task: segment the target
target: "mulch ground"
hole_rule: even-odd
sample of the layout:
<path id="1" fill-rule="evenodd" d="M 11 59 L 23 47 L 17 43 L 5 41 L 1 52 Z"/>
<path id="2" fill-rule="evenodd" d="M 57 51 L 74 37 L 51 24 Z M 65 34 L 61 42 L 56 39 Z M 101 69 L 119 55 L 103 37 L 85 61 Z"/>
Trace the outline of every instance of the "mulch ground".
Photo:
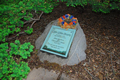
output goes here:
<path id="1" fill-rule="evenodd" d="M 34 47 L 34 51 L 31 53 L 31 57 L 24 61 L 28 62 L 29 66 L 31 69 L 31 71 L 34 67 L 37 68 L 42 67 L 47 69 L 49 70 L 62 71 L 68 75 L 73 75 L 79 79 L 80 80 L 94 80 L 92 79 L 99 80 L 120 80 L 120 11 L 117 11 L 115 10 L 108 14 L 98 13 L 92 12 L 92 8 L 89 6 L 85 6 L 84 11 L 79 7 L 80 8 L 72 7 L 67 7 L 64 3 L 60 3 L 59 5 L 55 7 L 51 13 L 47 14 L 44 13 L 41 17 L 41 19 L 34 24 L 33 27 L 34 30 L 32 34 L 30 35 L 25 34 L 18 37 L 16 39 L 20 40 L 20 41 L 22 44 L 26 42 L 31 42 L 31 44 L 35 46 L 35 40 L 41 35 L 48 23 L 59 18 L 60 17 L 68 13 L 78 18 L 79 23 L 83 30 L 86 36 L 87 43 L 87 47 L 86 52 L 87 56 L 86 60 L 83 61 L 78 64 L 71 66 L 66 65 L 62 67 L 59 65 L 55 63 L 49 63 L 48 61 L 42 62 L 39 59 L 37 55 L 37 51 Z M 24 30 L 28 25 L 29 27 L 31 23 L 24 25 Z"/>

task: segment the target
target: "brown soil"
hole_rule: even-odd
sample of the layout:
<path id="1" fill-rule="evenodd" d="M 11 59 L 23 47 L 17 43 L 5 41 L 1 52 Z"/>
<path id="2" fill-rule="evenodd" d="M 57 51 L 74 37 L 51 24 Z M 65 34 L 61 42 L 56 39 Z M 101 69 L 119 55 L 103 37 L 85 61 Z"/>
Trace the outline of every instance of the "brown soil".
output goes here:
<path id="1" fill-rule="evenodd" d="M 86 60 L 83 61 L 73 66 L 66 66 L 68 65 L 63 66 L 63 68 L 59 65 L 55 63 L 49 63 L 48 61 L 42 62 L 39 59 L 37 55 L 37 51 L 34 47 L 34 51 L 31 53 L 31 57 L 24 61 L 28 62 L 29 66 L 31 69 L 32 70 L 35 66 L 36 68 L 40 67 L 47 68 L 45 69 L 59 71 L 63 70 L 63 72 L 69 75 L 74 75 L 80 80 L 91 80 L 93 79 L 98 80 L 96 79 L 105 80 L 120 80 L 120 11 L 110 11 L 112 12 L 108 14 L 98 13 L 92 12 L 92 10 L 90 6 L 85 6 L 84 10 L 83 12 L 81 8 L 79 9 L 78 9 L 74 7 L 67 7 L 64 3 L 60 3 L 59 6 L 55 7 L 51 13 L 47 14 L 44 13 L 39 21 L 36 22 L 33 26 L 34 31 L 33 32 L 31 35 L 26 35 L 28 34 L 21 35 L 15 39 L 21 40 L 20 41 L 22 44 L 26 42 L 31 42 L 31 44 L 35 46 L 35 40 L 41 35 L 48 23 L 59 18 L 60 17 L 68 13 L 78 18 L 78 20 L 86 36 L 87 43 L 87 47 L 86 52 L 87 56 Z M 30 26 L 30 24 L 26 24 L 24 29 L 23 30 L 28 26 Z"/>

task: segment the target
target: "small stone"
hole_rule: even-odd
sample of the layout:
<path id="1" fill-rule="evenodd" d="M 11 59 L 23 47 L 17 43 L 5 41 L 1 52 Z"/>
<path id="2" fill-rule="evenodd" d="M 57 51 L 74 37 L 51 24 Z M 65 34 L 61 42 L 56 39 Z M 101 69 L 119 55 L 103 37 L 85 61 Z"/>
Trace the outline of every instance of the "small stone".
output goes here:
<path id="1" fill-rule="evenodd" d="M 84 63 L 83 66 L 86 66 L 86 63 Z"/>

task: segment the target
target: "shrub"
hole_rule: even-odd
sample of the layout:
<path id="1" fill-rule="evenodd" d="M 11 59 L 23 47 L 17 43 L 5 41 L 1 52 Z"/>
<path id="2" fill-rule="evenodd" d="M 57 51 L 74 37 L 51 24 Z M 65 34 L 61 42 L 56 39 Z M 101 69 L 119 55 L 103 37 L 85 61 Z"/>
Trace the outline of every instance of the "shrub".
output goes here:
<path id="1" fill-rule="evenodd" d="M 23 27 L 24 23 L 28 21 L 28 22 L 36 20 L 40 20 L 38 19 L 34 19 L 33 16 L 42 13 L 39 11 L 43 11 L 44 13 L 48 13 L 52 12 L 53 7 L 56 6 L 56 2 L 55 2 L 48 0 L 23 0 L 18 3 L 14 2 L 13 4 L 6 5 L 4 4 L 0 5 L 0 25 L 1 23 L 0 28 L 0 41 L 4 42 L 6 41 L 6 37 L 10 35 L 10 34 L 14 34 L 16 31 L 19 35 L 20 30 L 21 32 L 21 27 Z M 32 27 L 28 28 L 30 29 L 25 30 L 26 33 L 31 34 L 33 31 Z M 31 13 L 35 12 L 34 13 L 34 14 Z"/>
<path id="2" fill-rule="evenodd" d="M 20 60 L 24 59 L 28 59 L 26 58 L 30 57 L 30 52 L 32 52 L 34 47 L 35 46 L 31 45 L 28 41 L 28 43 L 20 44 L 19 40 L 16 40 L 15 43 L 10 43 L 10 48 L 8 47 L 8 43 L 6 43 L 0 44 L 0 54 L 1 52 L 0 57 L 0 79 L 3 80 L 14 80 L 12 79 L 17 80 L 22 80 L 22 78 L 26 78 L 28 73 L 29 73 L 30 69 L 28 66 L 28 64 Z M 15 59 L 19 62 L 15 62 L 15 60 L 13 58 L 14 55 L 18 55 L 21 57 L 19 58 L 16 57 Z"/>
<path id="3" fill-rule="evenodd" d="M 55 2 L 48 0 L 8 0 L 1 0 L 0 3 L 0 44 L 1 42 L 0 47 L 0 80 L 22 80 L 22 78 L 26 78 L 28 73 L 29 73 L 30 69 L 28 66 L 28 64 L 22 61 L 22 59 L 26 59 L 31 56 L 30 55 L 30 54 L 33 50 L 34 46 L 30 44 L 30 42 L 22 44 L 20 44 L 19 40 L 16 40 L 15 43 L 11 43 L 9 44 L 5 41 L 9 40 L 6 38 L 11 34 L 16 34 L 16 36 L 20 36 L 18 35 L 24 33 L 30 34 L 34 31 L 33 30 L 32 26 L 28 26 L 26 30 L 23 31 L 25 32 L 21 32 L 21 29 L 24 25 L 26 23 L 33 21 L 33 22 L 40 19 L 40 17 L 34 18 L 34 16 L 44 12 L 45 13 L 53 12 L 52 11 L 53 7 L 56 6 L 56 2 Z M 19 57 L 20 58 L 15 57 L 17 54 Z"/>
<path id="4" fill-rule="evenodd" d="M 92 6 L 92 10 L 95 12 L 109 13 L 111 12 L 109 11 L 116 9 L 116 10 L 120 10 L 120 0 L 56 0 L 59 2 L 60 1 L 64 2 L 62 1 L 66 2 L 67 7 L 68 6 L 70 6 L 77 7 L 75 6 L 79 5 L 83 7 L 88 4 L 90 4 Z"/>

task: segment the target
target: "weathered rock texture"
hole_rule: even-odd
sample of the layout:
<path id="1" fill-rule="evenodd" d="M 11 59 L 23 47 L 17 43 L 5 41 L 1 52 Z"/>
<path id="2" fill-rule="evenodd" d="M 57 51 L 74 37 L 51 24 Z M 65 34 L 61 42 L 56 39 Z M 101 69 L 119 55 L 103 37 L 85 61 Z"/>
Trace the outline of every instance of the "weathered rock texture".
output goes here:
<path id="1" fill-rule="evenodd" d="M 52 70 L 50 71 L 46 69 L 39 67 L 41 68 L 35 69 L 35 68 L 28 74 L 27 79 L 22 79 L 25 80 L 57 80 L 58 76 L 59 76 L 60 72 L 56 72 Z M 74 76 L 76 75 L 66 76 L 66 74 L 62 73 L 59 79 L 60 80 L 79 80 Z"/>
<path id="2" fill-rule="evenodd" d="M 86 45 L 87 47 L 86 42 L 86 40 L 85 35 L 78 22 L 78 25 L 77 23 L 76 29 L 76 33 L 73 40 L 71 47 L 69 51 L 68 56 L 67 58 L 60 57 L 52 54 L 40 51 L 40 49 L 49 31 L 52 26 L 53 25 L 57 26 L 57 20 L 53 20 L 55 21 L 51 21 L 46 27 L 45 30 L 42 34 L 41 36 L 40 34 L 40 38 L 39 36 L 35 43 L 36 49 L 39 49 L 38 53 L 39 59 L 40 57 L 40 61 L 42 61 L 46 60 L 50 62 L 54 62 L 60 64 L 62 66 L 66 64 L 69 65 L 73 65 L 77 64 L 81 61 L 86 59 L 86 53 L 85 55 Z"/>

